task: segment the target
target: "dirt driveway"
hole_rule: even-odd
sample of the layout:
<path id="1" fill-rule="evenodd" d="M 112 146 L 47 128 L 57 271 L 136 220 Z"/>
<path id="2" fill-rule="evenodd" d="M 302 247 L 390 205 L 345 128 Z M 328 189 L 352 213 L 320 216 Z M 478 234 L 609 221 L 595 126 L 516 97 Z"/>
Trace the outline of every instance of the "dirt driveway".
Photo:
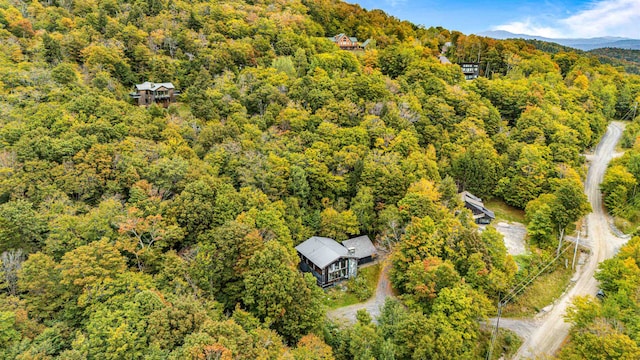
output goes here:
<path id="1" fill-rule="evenodd" d="M 355 324 L 357 311 L 365 308 L 374 320 L 379 316 L 382 308 L 387 298 L 393 296 L 391 285 L 389 281 L 388 274 L 391 265 L 389 260 L 385 259 L 381 264 L 382 268 L 380 274 L 375 294 L 372 298 L 365 302 L 352 305 L 332 310 L 327 313 L 327 316 L 331 319 L 338 321 L 345 321 L 351 324 Z"/>
<path id="2" fill-rule="evenodd" d="M 504 242 L 508 253 L 515 256 L 516 255 L 524 254 L 527 252 L 525 240 L 526 236 L 526 229 L 524 225 L 520 223 L 514 222 L 509 223 L 504 221 L 501 221 L 494 224 L 493 225 L 498 232 L 502 234 L 504 238 Z"/>

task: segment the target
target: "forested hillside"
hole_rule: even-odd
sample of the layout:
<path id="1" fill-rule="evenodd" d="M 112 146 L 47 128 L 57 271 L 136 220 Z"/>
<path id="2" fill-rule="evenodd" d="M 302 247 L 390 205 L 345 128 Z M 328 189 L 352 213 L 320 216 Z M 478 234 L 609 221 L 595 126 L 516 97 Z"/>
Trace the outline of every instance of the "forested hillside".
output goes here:
<path id="1" fill-rule="evenodd" d="M 609 48 L 602 48 L 589 51 L 589 53 L 597 56 L 602 63 L 611 64 L 615 66 L 623 66 L 627 72 L 635 74 L 640 74 L 640 50 Z"/>
<path id="2" fill-rule="evenodd" d="M 640 74 L 640 50 L 613 48 L 598 48 L 587 51 L 580 50 L 550 42 L 535 40 L 524 40 L 528 43 L 532 44 L 539 50 L 553 54 L 556 54 L 562 52 L 574 52 L 578 54 L 587 56 L 592 55 L 599 61 L 604 64 L 609 64 L 616 67 L 622 67 L 627 72 L 633 74 Z"/>
<path id="3" fill-rule="evenodd" d="M 623 117 L 640 94 L 640 78 L 574 52 L 546 53 L 523 41 L 501 41 L 410 24 L 384 14 L 333 0 L 271 1 L 61 0 L 39 1 L 0 0 L 0 359 L 474 359 L 486 356 L 489 334 L 478 322 L 494 313 L 498 296 L 532 273 L 555 252 L 557 237 L 589 210 L 581 183 L 585 171 L 582 153 L 596 144 L 610 119 Z M 388 302 L 376 324 L 363 312 L 353 326 L 326 321 L 323 293 L 312 275 L 299 273 L 295 245 L 314 235 L 343 239 L 365 233 L 390 254 L 390 280 L 400 296 Z M 456 194 L 464 189 L 486 199 L 495 198 L 528 212 L 531 252 L 516 265 L 495 228 L 480 232 Z M 169 108 L 136 106 L 128 94 L 143 81 L 172 82 L 182 94 Z M 482 78 L 467 83 L 458 65 L 441 65 L 436 57 L 449 40 L 448 58 L 455 63 L 481 57 Z M 364 51 L 342 51 L 326 37 L 341 33 L 372 41 Z"/>

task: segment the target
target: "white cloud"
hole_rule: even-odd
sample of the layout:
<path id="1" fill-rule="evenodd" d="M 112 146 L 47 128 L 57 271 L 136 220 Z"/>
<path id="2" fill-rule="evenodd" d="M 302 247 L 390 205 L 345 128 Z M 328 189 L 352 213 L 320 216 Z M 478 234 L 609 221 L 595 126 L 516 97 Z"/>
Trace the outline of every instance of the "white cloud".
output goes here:
<path id="1" fill-rule="evenodd" d="M 602 0 L 591 4 L 590 8 L 560 21 L 561 24 L 565 25 L 572 35 L 576 37 L 594 37 L 607 35 L 616 36 L 622 36 L 636 38 L 640 37 L 640 1 L 636 0 Z"/>
<path id="2" fill-rule="evenodd" d="M 519 34 L 535 35 L 554 38 L 582 38 L 608 36 L 618 36 L 634 38 L 640 38 L 640 0 L 598 0 L 591 3 L 587 8 L 567 17 L 552 20 L 547 17 L 531 17 L 521 21 L 516 21 L 494 27 L 494 30 L 503 30 Z"/>
<path id="3" fill-rule="evenodd" d="M 538 25 L 533 23 L 530 18 L 523 21 L 516 21 L 506 24 L 493 27 L 493 30 L 502 30 L 510 32 L 516 34 L 535 35 L 552 38 L 556 38 L 561 36 L 561 32 L 551 27 Z"/>
<path id="4" fill-rule="evenodd" d="M 399 6 L 402 6 L 406 4 L 408 0 L 385 0 L 385 4 L 386 3 L 393 8 L 395 8 Z"/>

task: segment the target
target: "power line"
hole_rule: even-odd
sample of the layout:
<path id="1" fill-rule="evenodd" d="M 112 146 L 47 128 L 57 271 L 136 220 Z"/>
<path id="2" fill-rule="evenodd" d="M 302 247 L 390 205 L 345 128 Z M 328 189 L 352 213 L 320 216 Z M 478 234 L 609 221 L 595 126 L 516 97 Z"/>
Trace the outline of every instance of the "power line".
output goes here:
<path id="1" fill-rule="evenodd" d="M 633 115 L 628 119 L 632 121 L 635 120 L 638 104 L 638 102 L 634 102 L 633 107 L 629 109 L 621 119 L 622 120 L 626 120 L 629 115 Z"/>
<path id="2" fill-rule="evenodd" d="M 507 296 L 503 301 L 503 305 L 510 301 L 530 284 L 534 280 L 539 277 L 542 273 L 558 259 L 568 250 L 572 247 L 570 243 L 565 246 L 565 247 L 557 256 L 548 263 L 537 273 L 533 276 L 528 279 L 525 284 L 520 286 L 520 288 L 514 288 Z"/>
<path id="3" fill-rule="evenodd" d="M 498 335 L 499 329 L 499 324 L 502 312 L 502 308 L 510 301 L 522 291 L 533 281 L 537 278 L 545 271 L 564 254 L 567 250 L 571 248 L 570 242 L 556 257 L 549 262 L 537 273 L 533 276 L 522 281 L 513 288 L 503 299 L 498 301 L 498 314 L 496 324 L 492 333 L 490 341 L 489 350 L 486 359 L 491 360 L 494 345 Z"/>

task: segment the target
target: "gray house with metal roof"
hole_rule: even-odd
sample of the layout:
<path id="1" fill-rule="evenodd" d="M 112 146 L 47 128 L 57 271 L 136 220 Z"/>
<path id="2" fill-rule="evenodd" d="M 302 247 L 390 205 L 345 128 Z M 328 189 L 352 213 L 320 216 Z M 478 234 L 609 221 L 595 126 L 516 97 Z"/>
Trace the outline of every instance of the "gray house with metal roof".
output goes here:
<path id="1" fill-rule="evenodd" d="M 296 249 L 300 257 L 300 269 L 305 272 L 310 272 L 316 277 L 318 284 L 323 287 L 328 287 L 342 280 L 356 276 L 360 259 L 375 258 L 375 248 L 368 237 L 360 237 L 345 241 L 341 244 L 330 238 L 313 236 L 297 246 Z M 349 244 L 354 246 L 347 246 L 345 243 Z"/>

